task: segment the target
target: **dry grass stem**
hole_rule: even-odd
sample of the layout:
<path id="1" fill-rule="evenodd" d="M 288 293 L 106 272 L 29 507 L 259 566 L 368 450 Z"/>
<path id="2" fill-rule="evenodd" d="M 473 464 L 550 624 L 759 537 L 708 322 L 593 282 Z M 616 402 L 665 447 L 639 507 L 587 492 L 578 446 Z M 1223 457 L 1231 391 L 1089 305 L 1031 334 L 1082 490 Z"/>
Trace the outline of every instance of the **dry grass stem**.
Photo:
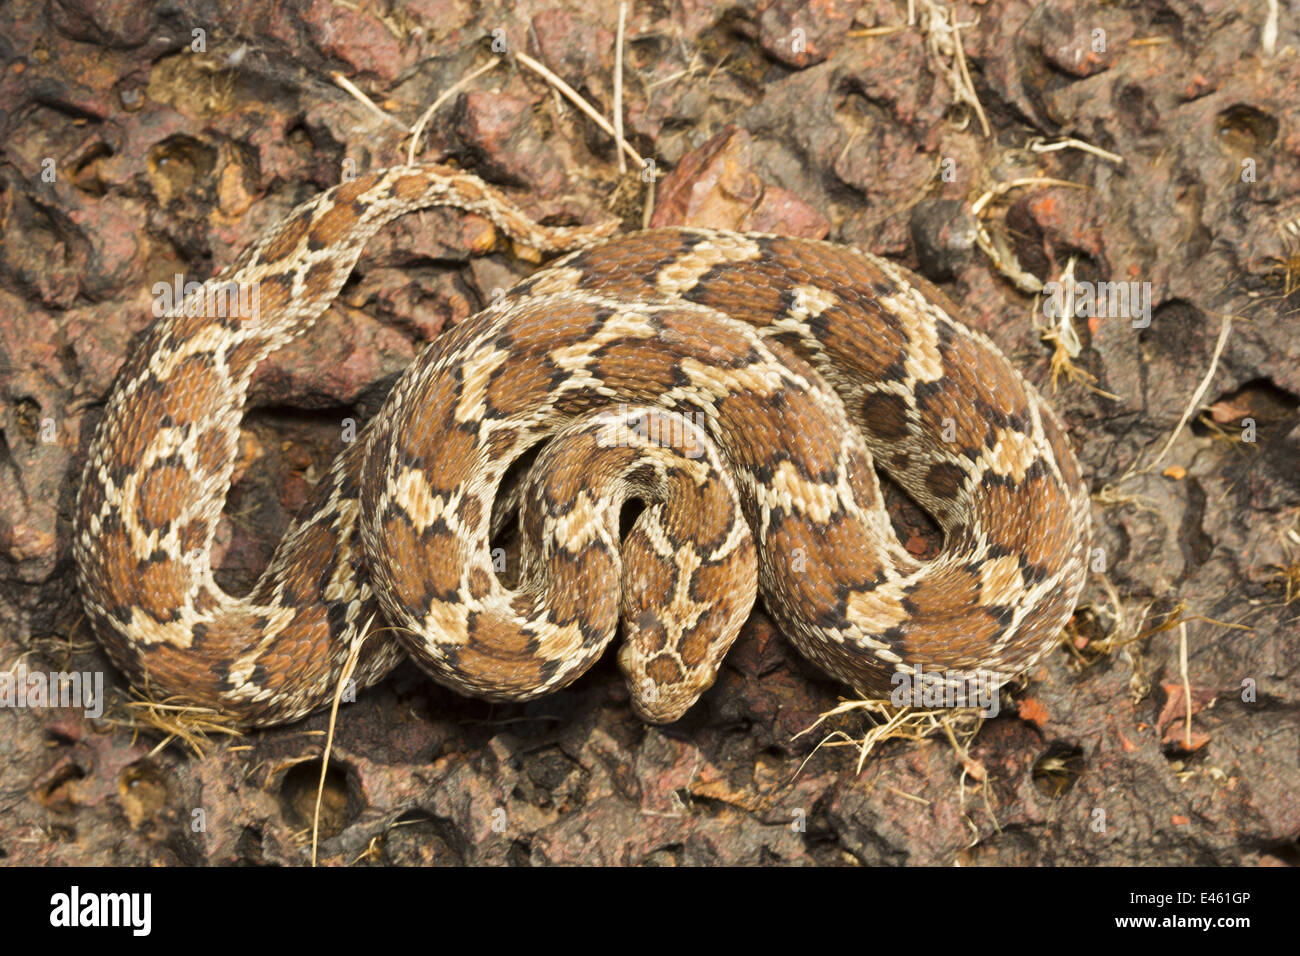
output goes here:
<path id="1" fill-rule="evenodd" d="M 983 136 L 991 136 L 991 129 L 971 79 L 960 35 L 960 29 L 976 24 L 958 24 L 954 8 L 937 0 L 921 0 L 919 29 L 923 35 L 927 51 L 952 91 L 955 100 L 970 107 L 980 122 Z M 917 12 L 911 0 L 909 0 L 908 25 L 917 24 Z"/>
<path id="2" fill-rule="evenodd" d="M 1036 137 L 1027 144 L 1027 148 L 1036 153 L 1043 153 L 1057 151 L 1069 148 L 1093 154 L 1117 165 L 1123 165 L 1126 161 L 1121 155 L 1108 151 L 1073 137 L 1069 137 L 1049 142 L 1040 137 Z"/>
<path id="3" fill-rule="evenodd" d="M 615 129 L 607 119 L 561 78 L 544 65 L 520 50 L 515 55 L 519 62 L 543 78 L 555 88 L 617 142 L 618 138 Z M 646 162 L 629 143 L 623 141 L 620 146 L 638 169 L 644 168 Z"/>
<path id="4" fill-rule="evenodd" d="M 373 615 L 362 629 L 362 636 L 353 643 L 339 676 L 331 706 L 327 735 L 321 761 L 321 769 L 314 809 L 311 833 L 311 866 L 317 866 L 317 856 L 320 815 L 329 760 L 331 755 L 339 707 L 346 688 L 355 670 L 361 649 L 370 632 L 370 628 L 373 623 Z"/>
<path id="5" fill-rule="evenodd" d="M 420 138 L 425 127 L 441 106 L 479 76 L 494 68 L 500 60 L 495 57 L 469 74 L 463 77 L 437 97 L 433 103 L 426 109 L 417 122 L 410 130 L 411 141 L 408 149 L 407 162 L 408 166 L 414 164 Z"/>
<path id="6" fill-rule="evenodd" d="M 1232 327 L 1232 315 L 1225 313 L 1222 317 L 1220 332 L 1207 371 L 1191 397 L 1178 422 L 1159 452 L 1150 463 L 1139 469 L 1136 462 L 1113 484 L 1117 486 L 1135 476 L 1148 473 L 1155 468 L 1168 452 L 1187 423 L 1200 407 L 1200 402 L 1210 385 L 1217 371 L 1218 363 L 1225 347 Z"/>
<path id="7" fill-rule="evenodd" d="M 799 737 L 810 733 L 829 719 L 852 712 L 862 712 L 874 725 L 862 737 L 856 738 L 841 730 L 832 731 L 822 738 L 800 766 L 799 772 L 821 747 L 850 746 L 859 750 L 856 772 L 860 773 L 869 755 L 882 743 L 896 739 L 918 741 L 937 733 L 951 734 L 955 730 L 957 735 L 968 744 L 984 720 L 980 708 L 952 708 L 922 709 L 896 706 L 886 700 L 845 700 L 831 710 L 821 714 L 813 724 L 795 736 Z M 967 759 L 959 747 L 959 759 Z"/>
<path id="8" fill-rule="evenodd" d="M 381 121 L 394 126 L 406 133 L 408 128 L 395 117 L 382 109 L 362 91 L 342 74 L 336 71 L 331 73 L 331 77 L 337 85 L 352 96 Z"/>
<path id="9" fill-rule="evenodd" d="M 627 6 L 626 2 L 620 3 L 617 30 L 613 84 L 613 117 L 614 135 L 617 148 L 618 165 L 620 174 L 625 174 L 627 169 L 624 151 L 626 145 L 623 133 L 622 97 L 623 91 L 623 63 Z"/>
<path id="10" fill-rule="evenodd" d="M 218 735 L 234 738 L 243 736 L 234 718 L 209 708 L 192 705 L 174 697 L 156 701 L 132 689 L 134 699 L 126 703 L 131 719 L 126 721 L 109 721 L 137 732 L 142 730 L 161 733 L 164 737 L 150 752 L 149 756 L 153 758 L 174 741 L 179 741 L 187 747 L 196 758 L 202 758 L 213 737 Z"/>

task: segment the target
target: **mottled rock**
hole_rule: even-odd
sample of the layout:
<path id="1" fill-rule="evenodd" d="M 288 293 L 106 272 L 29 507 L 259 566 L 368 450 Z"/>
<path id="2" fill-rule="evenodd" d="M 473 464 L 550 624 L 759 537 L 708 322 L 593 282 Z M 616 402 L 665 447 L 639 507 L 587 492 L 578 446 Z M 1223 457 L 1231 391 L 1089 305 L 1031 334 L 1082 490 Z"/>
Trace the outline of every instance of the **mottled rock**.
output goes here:
<path id="1" fill-rule="evenodd" d="M 695 151 L 687 155 L 661 185 L 652 222 L 652 226 L 689 225 L 746 231 L 774 232 L 820 239 L 829 230 L 829 223 L 812 207 L 787 190 L 765 183 L 752 166 L 750 136 L 745 130 L 733 127 L 721 132 Z"/>

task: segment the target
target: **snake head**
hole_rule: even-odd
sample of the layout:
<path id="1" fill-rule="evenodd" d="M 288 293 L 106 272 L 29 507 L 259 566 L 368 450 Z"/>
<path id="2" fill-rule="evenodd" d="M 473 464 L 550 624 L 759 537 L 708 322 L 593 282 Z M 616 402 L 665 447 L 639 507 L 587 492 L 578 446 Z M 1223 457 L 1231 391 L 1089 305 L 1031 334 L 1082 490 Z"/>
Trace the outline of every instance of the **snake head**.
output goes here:
<path id="1" fill-rule="evenodd" d="M 715 683 L 721 663 L 747 618 L 756 596 L 757 579 L 755 546 L 746 527 L 740 522 L 733 540 L 703 561 L 697 555 L 687 560 L 680 551 L 674 560 L 665 560 L 650 543 L 651 539 L 663 540 L 663 529 L 654 525 L 659 516 L 648 508 L 623 543 L 623 582 L 622 617 L 624 640 L 617 657 L 626 678 L 634 711 L 647 723 L 664 724 L 676 721 Z M 710 601 L 699 601 L 693 596 L 702 592 L 719 596 Z"/>
<path id="2" fill-rule="evenodd" d="M 679 654 L 668 648 L 662 648 L 647 657 L 647 636 L 663 629 L 651 626 L 640 628 L 636 634 L 633 627 L 627 627 L 627 642 L 619 649 L 618 662 L 625 675 L 634 711 L 641 720 L 653 724 L 668 724 L 679 720 L 715 681 L 722 657 L 732 641 L 726 641 L 720 652 L 709 655 L 717 658 L 706 666 L 684 667 Z"/>

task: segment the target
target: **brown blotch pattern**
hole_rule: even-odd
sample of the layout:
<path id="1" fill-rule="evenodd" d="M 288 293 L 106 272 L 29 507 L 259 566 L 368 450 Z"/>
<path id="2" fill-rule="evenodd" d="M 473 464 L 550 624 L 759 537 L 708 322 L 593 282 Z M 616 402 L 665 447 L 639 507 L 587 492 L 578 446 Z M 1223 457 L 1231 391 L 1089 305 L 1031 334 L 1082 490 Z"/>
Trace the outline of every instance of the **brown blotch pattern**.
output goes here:
<path id="1" fill-rule="evenodd" d="M 505 414 L 521 408 L 534 407 L 546 399 L 551 389 L 554 369 L 547 360 L 535 359 L 531 361 L 508 361 L 493 372 L 486 390 L 486 397 L 490 409 L 498 414 Z"/>
<path id="2" fill-rule="evenodd" d="M 551 586 L 548 590 L 549 605 L 556 623 L 562 626 L 576 622 L 586 635 L 603 635 L 612 632 L 617 623 L 618 599 L 615 558 L 604 548 L 588 548 L 576 560 L 561 557 L 552 565 Z"/>
<path id="3" fill-rule="evenodd" d="M 963 488 L 967 473 L 954 464 L 941 462 L 931 466 L 926 473 L 925 482 L 926 489 L 934 498 L 954 499 Z"/>
<path id="4" fill-rule="evenodd" d="M 320 262 L 313 265 L 303 277 L 303 287 L 305 295 L 311 298 L 319 298 L 325 295 L 338 272 L 336 266 L 329 262 Z"/>
<path id="5" fill-rule="evenodd" d="M 223 370 L 216 368 L 212 354 L 204 353 L 189 356 L 177 365 L 163 386 L 162 395 L 162 410 L 176 426 L 186 426 L 205 417 L 222 404 L 222 398 L 226 391 L 226 376 Z"/>
<path id="6" fill-rule="evenodd" d="M 261 250 L 259 258 L 262 263 L 273 263 L 284 259 L 294 252 L 312 227 L 313 217 L 299 213 L 285 223 L 273 238 Z"/>
<path id="7" fill-rule="evenodd" d="M 865 395 L 861 407 L 861 422 L 872 436 L 883 442 L 890 442 L 902 440 L 910 435 L 909 405 L 906 399 L 896 394 L 887 392 L 876 392 Z"/>
<path id="8" fill-rule="evenodd" d="M 134 602 L 149 615 L 159 621 L 167 621 L 183 605 L 191 583 L 188 571 L 179 561 L 164 560 L 160 561 L 147 561 L 137 566 L 135 574 Z"/>
<path id="9" fill-rule="evenodd" d="M 336 203 L 333 208 L 318 216 L 311 226 L 308 234 L 310 244 L 318 249 L 346 239 L 360 215 L 360 206 L 356 203 Z"/>
<path id="10" fill-rule="evenodd" d="M 650 398 L 670 389 L 676 380 L 678 372 L 677 362 L 668 350 L 638 341 L 629 341 L 606 346 L 598 353 L 598 357 L 593 366 L 593 371 L 600 379 L 622 382 L 628 390 L 641 398 Z M 569 401 L 579 401 L 578 396 L 573 396 Z"/>
<path id="11" fill-rule="evenodd" d="M 461 485 L 472 471 L 478 442 L 476 435 L 464 428 L 452 428 L 440 434 L 426 436 L 423 446 L 425 464 L 424 473 L 433 494 L 448 495 Z"/>
<path id="12" fill-rule="evenodd" d="M 476 567 L 470 570 L 467 581 L 471 598 L 481 600 L 492 592 L 493 577 L 482 568 Z"/>
<path id="13" fill-rule="evenodd" d="M 180 507 L 194 500 L 197 491 L 193 475 L 184 467 L 173 463 L 157 466 L 143 477 L 137 488 L 136 512 L 142 527 L 146 532 L 160 529 L 178 516 Z"/>
<path id="14" fill-rule="evenodd" d="M 607 306 L 575 300 L 517 312 L 509 324 L 493 319 L 461 323 L 417 367 L 421 382 L 404 392 L 412 407 L 370 436 L 377 450 L 367 466 L 367 502 L 379 500 L 374 485 L 394 450 L 398 467 L 417 467 L 434 494 L 451 494 L 531 427 L 540 432 L 609 399 L 653 399 L 692 380 L 723 390 L 711 427 L 746 488 L 762 481 L 788 460 L 780 478 L 793 494 L 819 498 L 822 483 L 851 487 L 859 507 L 880 508 L 871 464 L 855 446 L 840 460 L 847 423 L 831 393 L 796 387 L 792 375 L 820 383 L 810 361 L 860 406 L 853 410 L 871 438 L 899 445 L 885 459 L 935 500 L 954 499 L 970 468 L 923 462 L 947 416 L 955 420 L 958 442 L 941 447 L 979 457 L 997 426 L 1029 427 L 1031 400 L 997 351 L 949 326 L 939 334 L 943 380 L 916 385 L 917 423 L 909 418 L 907 400 L 884 392 L 863 397 L 862 382 L 903 379 L 910 343 L 902 322 L 879 303 L 884 296 L 907 302 L 882 267 L 839 247 L 793 239 L 751 237 L 759 258 L 717 266 L 698 279 L 684 297 L 728 315 L 719 319 L 687 307 L 656 311 L 642 304 L 657 335 L 603 344 L 584 367 L 601 386 L 555 394 L 557 345 L 576 357 Z M 225 698 L 228 663 L 269 625 L 271 609 L 220 607 L 220 615 L 193 628 L 198 652 L 133 647 L 113 621 L 129 621 L 132 606 L 162 622 L 186 605 L 217 613 L 217 594 L 195 591 L 175 555 L 136 556 L 120 523 L 128 512 L 93 483 L 82 497 L 79 526 L 98 519 L 92 559 L 78 558 L 89 587 L 109 609 L 109 652 L 137 677 L 147 670 L 155 687 L 221 698 L 235 711 L 275 713 L 300 684 L 318 683 L 338 665 L 321 588 L 335 561 L 365 562 L 342 548 L 336 519 L 303 526 L 291 543 L 305 553 L 280 570 L 281 602 L 298 610 L 261 659 L 251 679 L 281 696 L 260 705 Z M 105 469 L 115 480 L 142 457 L 163 422 L 194 427 L 224 406 L 243 400 L 239 387 L 265 349 L 315 320 L 362 234 L 363 196 L 379 182 L 389 183 L 375 222 L 455 190 L 463 207 L 495 205 L 499 220 L 527 225 L 520 213 L 472 177 L 440 171 L 378 172 L 338 187 L 329 201 L 296 210 L 258 253 L 272 273 L 261 278 L 260 308 L 271 330 L 263 337 L 181 360 L 166 384 L 147 375 L 149 355 L 130 360 L 125 377 L 141 387 L 105 416 Z M 858 687 L 880 683 L 890 669 L 872 655 L 814 635 L 810 622 L 835 621 L 846 600 L 882 578 L 889 552 L 841 509 L 823 521 L 774 505 L 763 557 L 772 605 L 807 655 Z M 1003 660 L 1022 660 L 1068 611 L 1080 583 L 1061 572 L 1062 555 L 1085 543 L 1068 516 L 1080 510 L 1077 467 L 1056 419 L 1044 408 L 1042 429 L 1059 463 L 1064 487 L 1045 469 L 1017 485 L 987 478 L 962 515 L 996 547 L 1061 576 Z M 643 643 L 667 643 L 666 618 L 676 596 L 679 568 L 651 554 L 648 539 L 634 531 L 625 544 L 622 580 L 614 580 L 619 557 L 602 547 L 552 555 L 549 607 L 534 607 L 530 591 L 510 597 L 516 614 L 577 625 L 587 643 L 614 631 L 619 601 L 644 628 Z M 889 630 L 888 641 L 935 664 L 980 661 L 1003 626 L 1004 608 L 978 609 L 978 559 L 921 581 L 905 608 L 912 616 Z M 468 645 L 444 648 L 448 675 L 500 698 L 538 693 L 562 662 L 539 659 L 539 634 L 498 613 L 471 614 Z M 380 574 L 417 611 L 436 596 L 454 600 L 465 573 L 466 541 L 436 522 L 421 535 L 397 512 L 378 515 L 371 529 L 388 554 Z M 663 229 L 613 240 L 568 260 L 582 274 L 579 290 L 663 301 L 658 273 L 710 233 Z M 754 560 L 753 544 L 745 543 L 727 560 L 694 570 L 691 602 L 713 602 L 680 642 L 649 662 L 651 677 L 670 685 L 684 677 L 672 650 L 689 669 L 706 660 L 713 646 L 707 636 L 744 596 L 737 582 Z M 188 435 L 196 465 L 156 464 L 137 489 L 138 533 L 162 527 L 198 494 L 198 479 L 227 471 L 237 436 L 212 430 Z M 679 484 L 668 497 L 689 506 L 659 516 L 672 544 L 714 550 L 731 529 L 729 494 L 716 480 L 699 487 Z M 453 418 L 463 385 L 457 374 L 423 375 L 430 362 L 469 353 L 490 342 L 511 353 L 485 384 L 487 413 L 519 416 L 512 424 L 458 428 Z M 775 368 L 744 324 L 762 328 L 783 317 L 795 285 L 825 289 L 836 302 L 806 324 L 765 340 L 787 372 L 778 388 L 739 389 L 747 362 Z M 217 321 L 202 315 L 168 318 L 146 337 L 147 349 L 164 356 Z M 547 517 L 554 521 L 596 459 L 589 435 L 566 481 L 548 485 Z M 293 255 L 303 245 L 332 252 L 302 275 L 307 295 L 293 302 Z M 182 548 L 203 547 L 220 507 L 177 530 Z M 461 524 L 476 530 L 488 505 L 467 494 L 458 508 Z M 490 595 L 493 576 L 476 567 L 464 581 L 476 599 Z M 600 460 L 606 484 L 633 460 L 623 451 Z M 907 279 L 943 310 L 953 305 L 925 280 Z M 357 494 L 355 473 L 341 479 Z"/>

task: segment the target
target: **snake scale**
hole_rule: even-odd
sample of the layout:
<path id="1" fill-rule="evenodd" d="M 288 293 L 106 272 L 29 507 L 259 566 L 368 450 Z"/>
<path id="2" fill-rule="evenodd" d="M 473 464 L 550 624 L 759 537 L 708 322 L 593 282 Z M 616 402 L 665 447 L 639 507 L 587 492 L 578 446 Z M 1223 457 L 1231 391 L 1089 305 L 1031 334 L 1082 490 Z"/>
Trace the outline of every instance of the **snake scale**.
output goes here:
<path id="1" fill-rule="evenodd" d="M 757 596 L 805 658 L 865 696 L 886 696 L 896 673 L 1017 675 L 1044 654 L 1071 615 L 1084 580 L 1090 525 L 1088 494 L 1057 417 L 988 339 L 966 328 L 940 290 L 889 261 L 828 242 L 692 228 L 658 229 L 611 237 L 609 227 L 540 227 L 477 177 L 430 163 L 379 170 L 334 187 L 295 209 L 226 269 L 145 331 L 116 379 L 86 461 L 76 508 L 73 546 L 84 606 L 111 660 L 145 693 L 214 709 L 249 727 L 293 721 L 329 703 L 351 652 L 358 686 L 374 684 L 406 653 L 444 686 L 489 700 L 527 701 L 574 682 L 622 629 L 619 657 L 637 714 L 651 723 L 677 720 L 709 686 Z M 402 376 L 373 420 L 339 455 L 248 596 L 230 597 L 214 581 L 210 552 L 231 480 L 248 383 L 259 361 L 311 326 L 341 290 L 369 237 L 396 216 L 438 204 L 486 215 L 517 244 L 567 254 L 434 340 Z M 920 562 L 897 542 L 882 501 L 877 465 L 935 518 L 945 535 L 939 556 Z M 519 580 L 507 588 L 494 565 L 490 542 L 507 485 L 517 506 L 521 546 Z M 245 317 L 211 306 L 230 285 L 256 287 L 259 309 Z M 512 485 L 506 469 L 539 446 L 543 449 Z M 645 505 L 626 531 L 619 520 L 627 500 Z"/>

